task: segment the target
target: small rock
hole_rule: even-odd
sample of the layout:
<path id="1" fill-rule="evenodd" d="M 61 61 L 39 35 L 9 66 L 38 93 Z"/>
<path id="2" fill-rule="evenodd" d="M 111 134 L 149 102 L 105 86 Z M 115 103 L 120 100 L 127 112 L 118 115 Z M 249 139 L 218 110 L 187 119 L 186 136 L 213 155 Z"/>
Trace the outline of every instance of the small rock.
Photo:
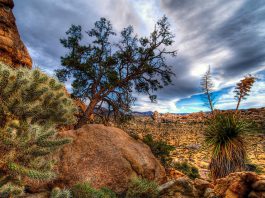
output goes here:
<path id="1" fill-rule="evenodd" d="M 256 191 L 265 191 L 265 180 L 260 180 L 256 182 L 252 185 L 252 188 Z"/>
<path id="2" fill-rule="evenodd" d="M 201 146 L 200 144 L 189 144 L 191 145 L 187 145 L 186 148 L 193 150 L 198 150 L 202 147 Z"/>
<path id="3" fill-rule="evenodd" d="M 184 195 L 192 196 L 196 196 L 198 193 L 196 189 L 193 184 L 191 179 L 184 177 L 177 179 L 175 184 L 176 190 L 180 192 Z"/>
<path id="4" fill-rule="evenodd" d="M 259 192 L 251 191 L 248 196 L 248 198 L 265 198 L 265 192 Z"/>
<path id="5" fill-rule="evenodd" d="M 204 193 L 203 197 L 206 198 L 216 198 L 216 196 L 213 189 L 211 188 L 207 188 Z"/>
<path id="6" fill-rule="evenodd" d="M 209 188 L 213 188 L 214 186 L 207 181 L 205 180 L 196 178 L 194 181 L 194 184 L 200 195 L 203 195 L 204 194 L 206 189 Z"/>

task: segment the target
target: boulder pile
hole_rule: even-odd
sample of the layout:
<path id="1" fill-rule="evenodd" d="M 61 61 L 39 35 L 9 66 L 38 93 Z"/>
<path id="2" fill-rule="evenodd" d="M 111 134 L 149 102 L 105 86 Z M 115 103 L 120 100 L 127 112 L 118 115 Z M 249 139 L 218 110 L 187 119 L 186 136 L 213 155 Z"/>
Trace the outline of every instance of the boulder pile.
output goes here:
<path id="1" fill-rule="evenodd" d="M 155 111 L 152 116 L 152 119 L 156 122 L 170 122 L 189 123 L 201 123 L 212 116 L 212 113 L 200 112 L 185 114 L 164 113 L 160 113 L 156 111 Z M 265 116 L 265 107 L 261 108 L 254 108 L 245 110 L 241 110 L 239 111 L 241 115 L 244 119 L 248 119 L 253 120 L 259 124 L 264 124 Z M 233 110 L 214 110 L 217 112 L 231 111 Z"/>

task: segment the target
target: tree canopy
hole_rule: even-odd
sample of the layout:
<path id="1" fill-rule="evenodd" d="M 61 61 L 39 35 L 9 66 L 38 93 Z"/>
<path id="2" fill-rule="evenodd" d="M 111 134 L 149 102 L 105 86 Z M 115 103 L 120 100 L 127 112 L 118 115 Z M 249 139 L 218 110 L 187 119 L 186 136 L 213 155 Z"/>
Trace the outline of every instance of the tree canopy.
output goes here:
<path id="1" fill-rule="evenodd" d="M 129 112 L 132 104 L 136 99 L 132 93 L 136 92 L 149 95 L 152 102 L 155 101 L 156 97 L 153 92 L 171 83 L 171 78 L 173 74 L 171 66 L 166 63 L 166 56 L 176 56 L 176 50 L 169 49 L 173 42 L 174 35 L 170 32 L 170 26 L 166 17 L 164 17 L 157 22 L 155 27 L 149 37 L 139 37 L 135 34 L 132 26 L 128 26 L 121 31 L 118 42 L 114 42 L 115 33 L 109 20 L 102 18 L 93 25 L 95 27 L 85 33 L 90 37 L 88 45 L 83 42 L 83 35 L 81 26 L 77 25 L 72 25 L 66 33 L 67 37 L 60 40 L 63 46 L 68 49 L 68 53 L 60 59 L 63 68 L 56 71 L 57 77 L 63 82 L 70 78 L 72 79 L 72 96 L 80 99 L 84 101 L 89 101 L 89 105 L 76 126 L 79 127 L 87 122 L 87 121 L 98 108 L 105 107 L 117 116 Z"/>

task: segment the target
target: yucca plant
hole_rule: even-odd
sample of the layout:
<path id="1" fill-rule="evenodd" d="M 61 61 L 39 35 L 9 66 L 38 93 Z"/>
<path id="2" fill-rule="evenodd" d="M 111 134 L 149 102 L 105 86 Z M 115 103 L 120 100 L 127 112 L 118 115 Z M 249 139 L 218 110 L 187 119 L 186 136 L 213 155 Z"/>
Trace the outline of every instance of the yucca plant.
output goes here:
<path id="1" fill-rule="evenodd" d="M 217 113 L 211 121 L 208 127 L 204 133 L 205 139 L 206 144 L 212 148 L 212 154 L 211 161 L 209 167 L 211 175 L 214 180 L 218 178 L 224 177 L 232 172 L 244 170 L 245 166 L 246 156 L 246 149 L 244 141 L 242 135 L 248 130 L 250 125 L 246 122 L 240 119 L 240 115 L 231 113 Z"/>
<path id="2" fill-rule="evenodd" d="M 71 99 L 67 97 L 62 84 L 38 70 L 31 70 L 23 68 L 17 70 L 0 63 L 0 150 L 1 154 L 0 163 L 0 197 L 8 197 L 14 194 L 17 195 L 23 192 L 23 188 L 27 184 L 26 181 L 35 180 L 48 180 L 54 178 L 55 174 L 52 171 L 53 162 L 47 156 L 63 145 L 71 141 L 68 139 L 63 139 L 56 136 L 57 133 L 56 128 L 58 125 L 73 124 L 75 123 L 74 113 L 77 111 Z"/>

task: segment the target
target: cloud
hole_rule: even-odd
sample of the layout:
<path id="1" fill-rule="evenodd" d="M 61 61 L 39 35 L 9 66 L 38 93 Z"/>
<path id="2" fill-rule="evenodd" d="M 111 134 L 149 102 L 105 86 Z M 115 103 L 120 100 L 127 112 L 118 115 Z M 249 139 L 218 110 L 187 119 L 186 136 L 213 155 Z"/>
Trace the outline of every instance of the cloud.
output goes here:
<path id="1" fill-rule="evenodd" d="M 265 106 L 265 99 L 264 101 L 265 95 L 265 74 L 259 74 L 258 77 L 258 81 L 255 82 L 250 92 L 248 97 L 246 97 L 246 100 L 243 100 L 240 105 L 240 108 L 245 109 L 251 107 L 256 108 L 254 107 L 258 107 Z M 235 94 L 234 91 L 234 87 L 231 87 L 228 92 L 220 97 L 216 106 L 216 108 L 221 109 L 235 109 L 237 102 L 234 98 Z"/>
<path id="2" fill-rule="evenodd" d="M 174 113 L 180 110 L 176 107 L 176 103 L 178 102 L 178 99 L 168 100 L 159 100 L 153 104 L 150 100 L 148 96 L 142 96 L 142 95 L 137 98 L 137 101 L 131 110 L 140 112 L 153 111 L 157 111 L 163 113 L 168 113 L 166 112 Z"/>
<path id="3" fill-rule="evenodd" d="M 94 22 L 101 17 L 106 17 L 112 21 L 115 29 L 121 30 L 121 29 L 129 24 L 134 24 L 138 26 L 141 24 L 141 20 L 133 9 L 131 9 L 130 4 L 125 0 L 113 1 L 115 0 L 101 0 L 95 1 L 77 0 L 73 1 L 69 0 L 55 0 L 57 1 L 49 0 L 14 0 L 15 4 L 14 13 L 16 17 L 18 28 L 22 38 L 29 50 L 31 56 L 32 56 L 34 64 L 42 68 L 49 73 L 53 73 L 54 69 L 60 67 L 60 57 L 65 54 L 65 50 L 60 44 L 59 39 L 65 36 L 65 31 L 67 31 L 71 24 L 81 25 L 85 31 L 93 27 Z"/>
<path id="4" fill-rule="evenodd" d="M 81 24 L 84 30 L 90 29 L 95 21 L 101 17 L 105 17 L 111 20 L 115 31 L 119 31 L 124 27 L 131 25 L 135 26 L 135 31 L 140 35 L 148 35 L 154 27 L 155 22 L 166 13 L 172 26 L 172 30 L 176 36 L 173 48 L 178 50 L 177 58 L 168 58 L 168 64 L 172 65 L 176 75 L 173 79 L 173 84 L 157 92 L 158 104 L 151 104 L 147 98 L 140 97 L 133 109 L 146 110 L 152 110 L 158 106 L 160 110 L 170 112 L 182 110 L 193 111 L 186 103 L 181 107 L 175 105 L 180 100 L 200 94 L 200 78 L 210 64 L 212 69 L 217 92 L 233 85 L 248 73 L 257 73 L 265 70 L 265 50 L 264 46 L 265 38 L 265 5 L 263 0 L 252 0 L 231 1 L 215 0 L 210 1 L 200 0 L 155 0 L 151 1 L 131 0 L 77 0 L 73 1 L 69 0 L 14 0 L 15 4 L 14 13 L 16 17 L 21 36 L 29 50 L 35 65 L 40 67 L 52 76 L 55 69 L 60 66 L 60 57 L 66 52 L 59 42 L 59 38 L 63 37 L 71 24 Z M 232 105 L 231 101 L 227 101 L 226 106 Z M 243 105 L 257 105 L 250 102 Z M 199 105 L 193 105 L 198 109 L 203 107 Z M 257 104 L 263 106 L 262 102 Z M 226 108 L 225 104 L 221 107 Z"/>

